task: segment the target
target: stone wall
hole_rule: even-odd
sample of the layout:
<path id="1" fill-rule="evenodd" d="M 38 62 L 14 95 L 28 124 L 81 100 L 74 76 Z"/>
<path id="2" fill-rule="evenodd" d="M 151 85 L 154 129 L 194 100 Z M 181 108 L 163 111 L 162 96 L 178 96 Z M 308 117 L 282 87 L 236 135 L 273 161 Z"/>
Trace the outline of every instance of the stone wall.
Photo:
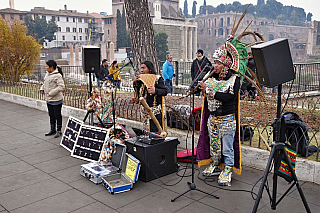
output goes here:
<path id="1" fill-rule="evenodd" d="M 169 53 L 173 56 L 173 60 L 178 60 L 182 58 L 182 31 L 179 26 L 165 25 L 154 24 L 153 26 L 156 33 L 158 33 L 162 31 L 166 33 L 168 36 L 168 43 Z"/>

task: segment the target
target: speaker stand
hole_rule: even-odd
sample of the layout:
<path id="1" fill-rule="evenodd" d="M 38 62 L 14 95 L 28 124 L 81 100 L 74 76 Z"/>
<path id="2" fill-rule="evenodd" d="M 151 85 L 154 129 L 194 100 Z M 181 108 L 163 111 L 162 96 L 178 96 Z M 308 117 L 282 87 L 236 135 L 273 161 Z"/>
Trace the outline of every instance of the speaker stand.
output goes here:
<path id="1" fill-rule="evenodd" d="M 206 194 L 216 198 L 216 199 L 220 199 L 218 198 L 220 197 L 213 194 L 206 192 L 197 188 L 194 182 L 194 143 L 195 125 L 195 113 L 192 113 L 192 182 L 187 182 L 190 188 L 186 191 L 176 197 L 172 199 L 171 198 L 171 202 L 173 202 L 180 197 L 189 192 L 193 190 L 197 190 L 198 191 Z M 194 96 L 195 88 L 194 83 L 191 88 L 192 96 L 192 108 L 194 111 Z"/>
<path id="2" fill-rule="evenodd" d="M 90 115 L 89 124 L 89 125 L 94 126 L 94 120 L 93 118 L 94 110 L 88 110 L 86 114 L 83 121 L 85 123 L 89 115 Z M 92 95 L 92 86 L 91 73 L 89 73 L 89 93 L 88 91 L 89 97 Z M 99 117 L 98 115 L 97 117 L 100 123 L 103 128 L 107 128 L 105 126 Z"/>
<path id="3" fill-rule="evenodd" d="M 272 196 L 270 195 L 269 190 L 267 190 L 269 197 L 271 201 L 271 209 L 276 211 L 276 207 L 287 194 L 295 184 L 297 188 L 306 210 L 309 213 L 311 212 L 309 207 L 294 170 L 291 163 L 285 150 L 285 146 L 284 141 L 285 141 L 284 130 L 285 132 L 284 125 L 284 118 L 280 119 L 282 85 L 280 84 L 278 87 L 278 92 L 277 113 L 277 117 L 274 123 L 274 141 L 271 146 L 272 146 L 272 150 L 268 160 L 267 164 L 262 181 L 254 207 L 252 213 L 256 213 L 258 208 L 259 203 L 262 196 L 263 191 L 272 162 L 274 162 L 273 185 Z M 286 162 L 289 167 L 289 171 L 291 172 L 294 182 L 278 201 L 276 200 L 277 192 L 277 183 L 276 164 L 281 158 L 282 153 L 284 155 Z"/>

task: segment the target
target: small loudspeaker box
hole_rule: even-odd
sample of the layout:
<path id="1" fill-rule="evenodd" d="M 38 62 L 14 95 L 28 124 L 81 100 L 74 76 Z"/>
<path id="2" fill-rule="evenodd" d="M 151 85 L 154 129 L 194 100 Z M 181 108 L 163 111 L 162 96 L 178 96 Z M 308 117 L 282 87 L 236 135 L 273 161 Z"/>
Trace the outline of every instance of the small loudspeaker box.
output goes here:
<path id="1" fill-rule="evenodd" d="M 289 81 L 295 79 L 295 75 L 294 70 L 292 59 L 288 42 L 288 40 L 284 38 L 279 38 L 281 39 L 276 39 L 271 41 L 256 45 L 252 46 L 251 48 L 256 66 L 258 77 L 260 84 L 271 87 L 273 87 Z"/>
<path id="2" fill-rule="evenodd" d="M 87 73 L 95 73 L 99 71 L 100 67 L 100 48 L 95 46 L 83 46 L 82 49 L 82 67 L 84 72 Z"/>
<path id="3" fill-rule="evenodd" d="M 146 144 L 141 142 L 138 138 L 135 137 L 124 140 L 127 147 L 127 153 L 131 154 L 141 162 L 141 167 L 139 175 L 139 180 L 145 181 L 145 182 L 176 172 L 178 168 L 177 161 L 177 146 L 179 143 L 178 138 L 168 137 L 162 142 L 152 145 Z"/>

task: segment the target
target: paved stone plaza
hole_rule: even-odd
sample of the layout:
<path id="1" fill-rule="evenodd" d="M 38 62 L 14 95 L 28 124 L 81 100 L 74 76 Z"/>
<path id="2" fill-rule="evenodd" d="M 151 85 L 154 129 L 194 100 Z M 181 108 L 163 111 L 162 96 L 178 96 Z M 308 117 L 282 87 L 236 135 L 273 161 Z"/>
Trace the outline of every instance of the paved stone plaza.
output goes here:
<path id="1" fill-rule="evenodd" d="M 233 175 L 232 187 L 219 188 L 215 177 L 214 182 L 210 182 L 214 187 L 208 185 L 197 177 L 198 171 L 195 175 L 195 181 L 197 188 L 217 195 L 221 199 L 216 199 L 197 191 L 192 191 L 179 198 L 175 202 L 171 202 L 172 199 L 189 188 L 187 182 L 191 182 L 191 177 L 185 177 L 177 184 L 173 186 L 165 186 L 162 182 L 171 185 L 179 181 L 180 177 L 175 174 L 168 175 L 158 180 L 147 182 L 138 181 L 134 186 L 133 190 L 124 193 L 112 195 L 101 185 L 96 185 L 79 175 L 80 165 L 88 162 L 71 157 L 69 152 L 59 145 L 61 138 L 55 139 L 51 136 L 45 138 L 44 134 L 49 130 L 49 116 L 44 112 L 1 100 L 0 101 L 0 212 L 20 213 L 39 212 L 59 213 L 66 212 L 86 213 L 93 212 L 202 212 L 220 212 L 237 213 L 242 212 L 246 213 L 251 212 L 255 202 L 250 193 L 252 188 L 259 178 L 263 176 L 263 171 L 244 166 L 242 175 Z M 278 204 L 277 211 L 271 210 L 268 196 L 265 189 L 257 212 L 282 212 L 298 213 L 306 212 L 296 187 Z M 320 212 L 319 198 L 320 194 L 320 185 L 308 182 L 300 181 L 302 188 L 312 212 Z M 288 183 L 279 177 L 278 184 L 279 198 L 288 187 Z M 272 175 L 269 175 L 268 182 L 272 190 Z M 253 189 L 257 194 L 260 183 Z M 228 191 L 222 189 L 235 190 L 247 190 L 247 192 L 241 191 Z M 63 118 L 63 123 L 65 127 L 67 118 Z M 185 174 L 190 175 L 190 168 Z M 182 175 L 183 171 L 178 172 Z"/>

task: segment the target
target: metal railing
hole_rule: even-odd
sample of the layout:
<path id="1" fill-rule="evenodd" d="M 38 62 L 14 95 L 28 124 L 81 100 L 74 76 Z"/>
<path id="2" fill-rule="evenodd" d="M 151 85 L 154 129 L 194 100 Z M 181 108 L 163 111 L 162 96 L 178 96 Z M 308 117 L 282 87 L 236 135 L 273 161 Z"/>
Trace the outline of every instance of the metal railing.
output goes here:
<path id="1" fill-rule="evenodd" d="M 291 81 L 283 84 L 283 91 L 285 92 L 289 90 L 292 84 L 292 92 L 297 93 L 312 91 L 320 91 L 320 63 L 307 63 L 301 64 L 295 63 L 294 66 L 296 77 L 293 83 Z M 61 66 L 63 72 L 66 85 L 73 85 L 73 87 L 79 89 L 83 88 L 83 87 L 87 89 L 88 81 L 89 83 L 88 73 L 84 73 L 81 66 Z M 173 66 L 175 75 L 173 84 L 177 86 L 182 85 L 188 86 L 192 83 L 191 74 L 191 68 L 192 62 L 180 61 L 173 61 Z M 42 83 L 46 72 L 45 65 L 39 65 L 32 75 L 24 76 L 22 81 L 26 82 L 35 83 Z M 134 74 L 127 71 L 121 71 L 122 85 L 125 87 L 131 87 L 134 79 Z M 161 70 L 160 73 L 162 73 L 162 66 L 165 61 L 160 61 L 160 66 Z M 92 74 L 93 78 L 93 85 L 96 85 L 94 74 Z M 276 91 L 273 88 L 272 92 Z"/>
<path id="2" fill-rule="evenodd" d="M 266 123 L 262 120 L 256 120 L 251 117 L 243 117 L 241 121 L 241 131 L 245 131 L 246 126 L 250 126 L 256 137 L 250 137 L 248 141 L 246 140 L 244 134 L 241 137 L 242 143 L 253 147 L 264 148 L 261 138 L 256 136 L 260 134 L 264 135 L 269 144 L 272 142 L 272 128 L 270 123 Z M 41 85 L 33 83 L 17 83 L 0 81 L 0 91 L 10 93 L 41 100 L 45 100 L 39 91 Z M 137 121 L 142 121 L 140 115 L 138 104 L 132 103 L 131 100 L 118 97 L 115 101 L 115 105 L 116 113 L 119 117 Z M 64 94 L 64 105 L 70 106 L 82 109 L 85 109 L 86 102 L 88 98 L 88 91 L 85 89 L 77 89 L 66 87 Z M 190 129 L 191 119 L 185 119 L 185 113 L 170 109 L 167 114 L 168 122 L 168 126 L 171 127 L 185 130 Z M 320 98 L 318 97 L 311 98 L 300 96 L 288 100 L 288 106 L 292 107 L 295 106 L 305 108 L 318 110 L 320 105 Z M 304 136 L 308 134 L 309 138 L 308 145 L 311 144 L 319 148 L 320 133 L 320 129 L 314 129 L 308 128 L 307 131 L 303 131 Z M 256 100 L 251 98 L 248 93 L 241 102 L 255 103 Z M 195 115 L 195 120 L 198 126 L 199 125 L 200 119 L 200 114 L 198 111 Z M 319 149 L 316 155 L 315 160 L 319 160 Z M 240 113 L 244 116 L 249 116 L 244 113 Z M 297 139 L 302 141 L 302 137 Z M 296 136 L 288 136 L 292 138 Z"/>

